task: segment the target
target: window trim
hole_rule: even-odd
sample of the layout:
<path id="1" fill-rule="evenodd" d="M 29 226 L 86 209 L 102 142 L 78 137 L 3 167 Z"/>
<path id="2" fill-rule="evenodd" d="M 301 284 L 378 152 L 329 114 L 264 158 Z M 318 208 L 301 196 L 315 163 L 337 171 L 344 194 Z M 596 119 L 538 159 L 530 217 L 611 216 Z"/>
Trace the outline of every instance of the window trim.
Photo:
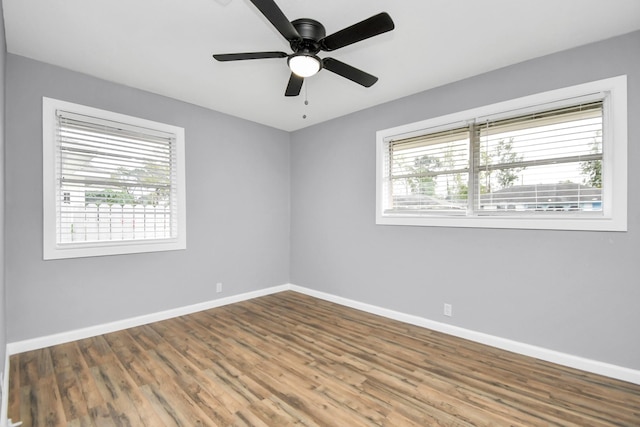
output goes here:
<path id="1" fill-rule="evenodd" d="M 605 79 L 527 96 L 382 130 L 376 132 L 376 225 L 386 225 L 527 229 L 610 231 L 627 231 L 627 79 L 625 75 Z M 579 217 L 568 214 L 550 217 L 537 217 L 521 215 L 477 215 L 469 216 L 423 215 L 411 213 L 385 213 L 384 198 L 384 183 L 385 141 L 397 136 L 407 137 L 449 129 L 478 118 L 488 118 L 495 119 L 518 113 L 523 113 L 580 101 L 580 98 L 589 98 L 599 93 L 606 93 L 603 126 L 607 133 L 606 148 L 603 155 L 603 215 L 597 218 L 591 217 Z"/>
<path id="2" fill-rule="evenodd" d="M 43 97 L 43 259 L 48 260 L 152 252 L 178 250 L 186 249 L 186 199 L 185 170 L 185 139 L 184 128 L 64 101 Z M 109 241 L 68 243 L 58 244 L 56 238 L 56 228 L 57 224 L 56 211 L 57 178 L 56 173 L 56 113 L 58 109 L 139 127 L 158 130 L 174 134 L 176 147 L 177 228 L 176 238 L 132 241 Z"/>

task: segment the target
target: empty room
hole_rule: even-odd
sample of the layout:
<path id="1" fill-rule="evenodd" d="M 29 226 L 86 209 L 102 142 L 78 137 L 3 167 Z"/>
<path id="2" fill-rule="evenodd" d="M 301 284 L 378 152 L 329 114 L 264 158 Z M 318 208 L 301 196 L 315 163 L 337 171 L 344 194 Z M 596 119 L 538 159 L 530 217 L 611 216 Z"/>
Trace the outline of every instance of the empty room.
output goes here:
<path id="1" fill-rule="evenodd" d="M 597 0 L 346 0 L 1 0 L 0 53 L 0 242 L 0 427 L 207 426 L 640 426 L 640 171 L 640 31 L 640 0 Z"/>

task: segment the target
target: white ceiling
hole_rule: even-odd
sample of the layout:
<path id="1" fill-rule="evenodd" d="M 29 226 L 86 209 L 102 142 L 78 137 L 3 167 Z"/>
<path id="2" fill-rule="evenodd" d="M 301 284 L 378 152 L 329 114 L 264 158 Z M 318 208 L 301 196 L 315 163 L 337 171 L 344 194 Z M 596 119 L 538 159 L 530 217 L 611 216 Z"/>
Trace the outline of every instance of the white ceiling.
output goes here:
<path id="1" fill-rule="evenodd" d="M 540 56 L 640 29 L 640 0 L 275 0 L 289 20 L 305 17 L 321 21 L 329 34 L 383 11 L 389 12 L 395 23 L 395 30 L 329 53 L 321 52 L 320 57 L 331 56 L 379 77 L 379 82 L 367 89 L 325 70 L 307 80 L 299 97 L 285 98 L 284 91 L 290 75 L 284 58 L 220 63 L 212 59 L 211 54 L 276 50 L 290 52 L 288 44 L 249 0 L 3 0 L 7 47 L 9 52 L 198 105 L 285 130 L 291 131 L 451 82 Z M 305 93 L 310 105 L 305 105 Z"/>

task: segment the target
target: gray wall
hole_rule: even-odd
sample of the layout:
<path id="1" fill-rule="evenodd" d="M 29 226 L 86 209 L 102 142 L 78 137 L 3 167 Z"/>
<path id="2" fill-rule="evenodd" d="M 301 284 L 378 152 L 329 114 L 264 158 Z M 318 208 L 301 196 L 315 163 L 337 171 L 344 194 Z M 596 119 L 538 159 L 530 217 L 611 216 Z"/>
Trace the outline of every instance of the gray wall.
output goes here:
<path id="1" fill-rule="evenodd" d="M 6 346 L 6 314 L 5 291 L 5 277 L 4 220 L 5 205 L 4 188 L 5 179 L 4 176 L 5 128 L 5 75 L 6 53 L 6 45 L 2 4 L 0 4 L 0 371 L 4 370 L 4 365 Z"/>
<path id="2" fill-rule="evenodd" d="M 289 134 L 284 132 L 174 100 L 118 85 L 10 54 L 7 58 L 6 93 L 6 269 L 8 341 L 12 342 L 133 317 L 287 283 L 289 272 Z M 55 98 L 184 127 L 186 136 L 187 226 L 187 250 L 181 251 L 49 261 L 42 261 L 42 96 Z M 225 292 L 216 295 L 214 284 L 221 281 Z"/>
<path id="3" fill-rule="evenodd" d="M 629 158 L 630 166 L 640 161 L 640 31 L 636 33 L 544 57 L 444 86 L 292 133 L 291 145 L 292 220 L 291 231 L 291 283 L 317 290 L 497 336 L 634 369 L 640 369 L 640 195 L 640 167 L 629 167 L 629 211 L 628 233 L 444 228 L 375 225 L 375 131 L 383 129 L 548 90 L 624 74 L 628 74 Z M 453 318 L 442 315 L 444 301 L 453 304 Z"/>

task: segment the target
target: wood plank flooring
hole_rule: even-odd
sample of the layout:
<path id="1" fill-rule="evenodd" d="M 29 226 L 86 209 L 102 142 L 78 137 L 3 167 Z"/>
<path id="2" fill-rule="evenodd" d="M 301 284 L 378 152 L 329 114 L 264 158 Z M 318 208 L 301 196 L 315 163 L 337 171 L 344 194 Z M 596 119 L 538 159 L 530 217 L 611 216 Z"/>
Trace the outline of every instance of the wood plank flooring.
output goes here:
<path id="1" fill-rule="evenodd" d="M 293 426 L 640 426 L 640 386 L 540 361 L 376 316 L 292 292 L 285 292 L 177 318 L 10 357 L 9 417 L 26 427 L 54 426 L 93 427 L 112 426 Z"/>

